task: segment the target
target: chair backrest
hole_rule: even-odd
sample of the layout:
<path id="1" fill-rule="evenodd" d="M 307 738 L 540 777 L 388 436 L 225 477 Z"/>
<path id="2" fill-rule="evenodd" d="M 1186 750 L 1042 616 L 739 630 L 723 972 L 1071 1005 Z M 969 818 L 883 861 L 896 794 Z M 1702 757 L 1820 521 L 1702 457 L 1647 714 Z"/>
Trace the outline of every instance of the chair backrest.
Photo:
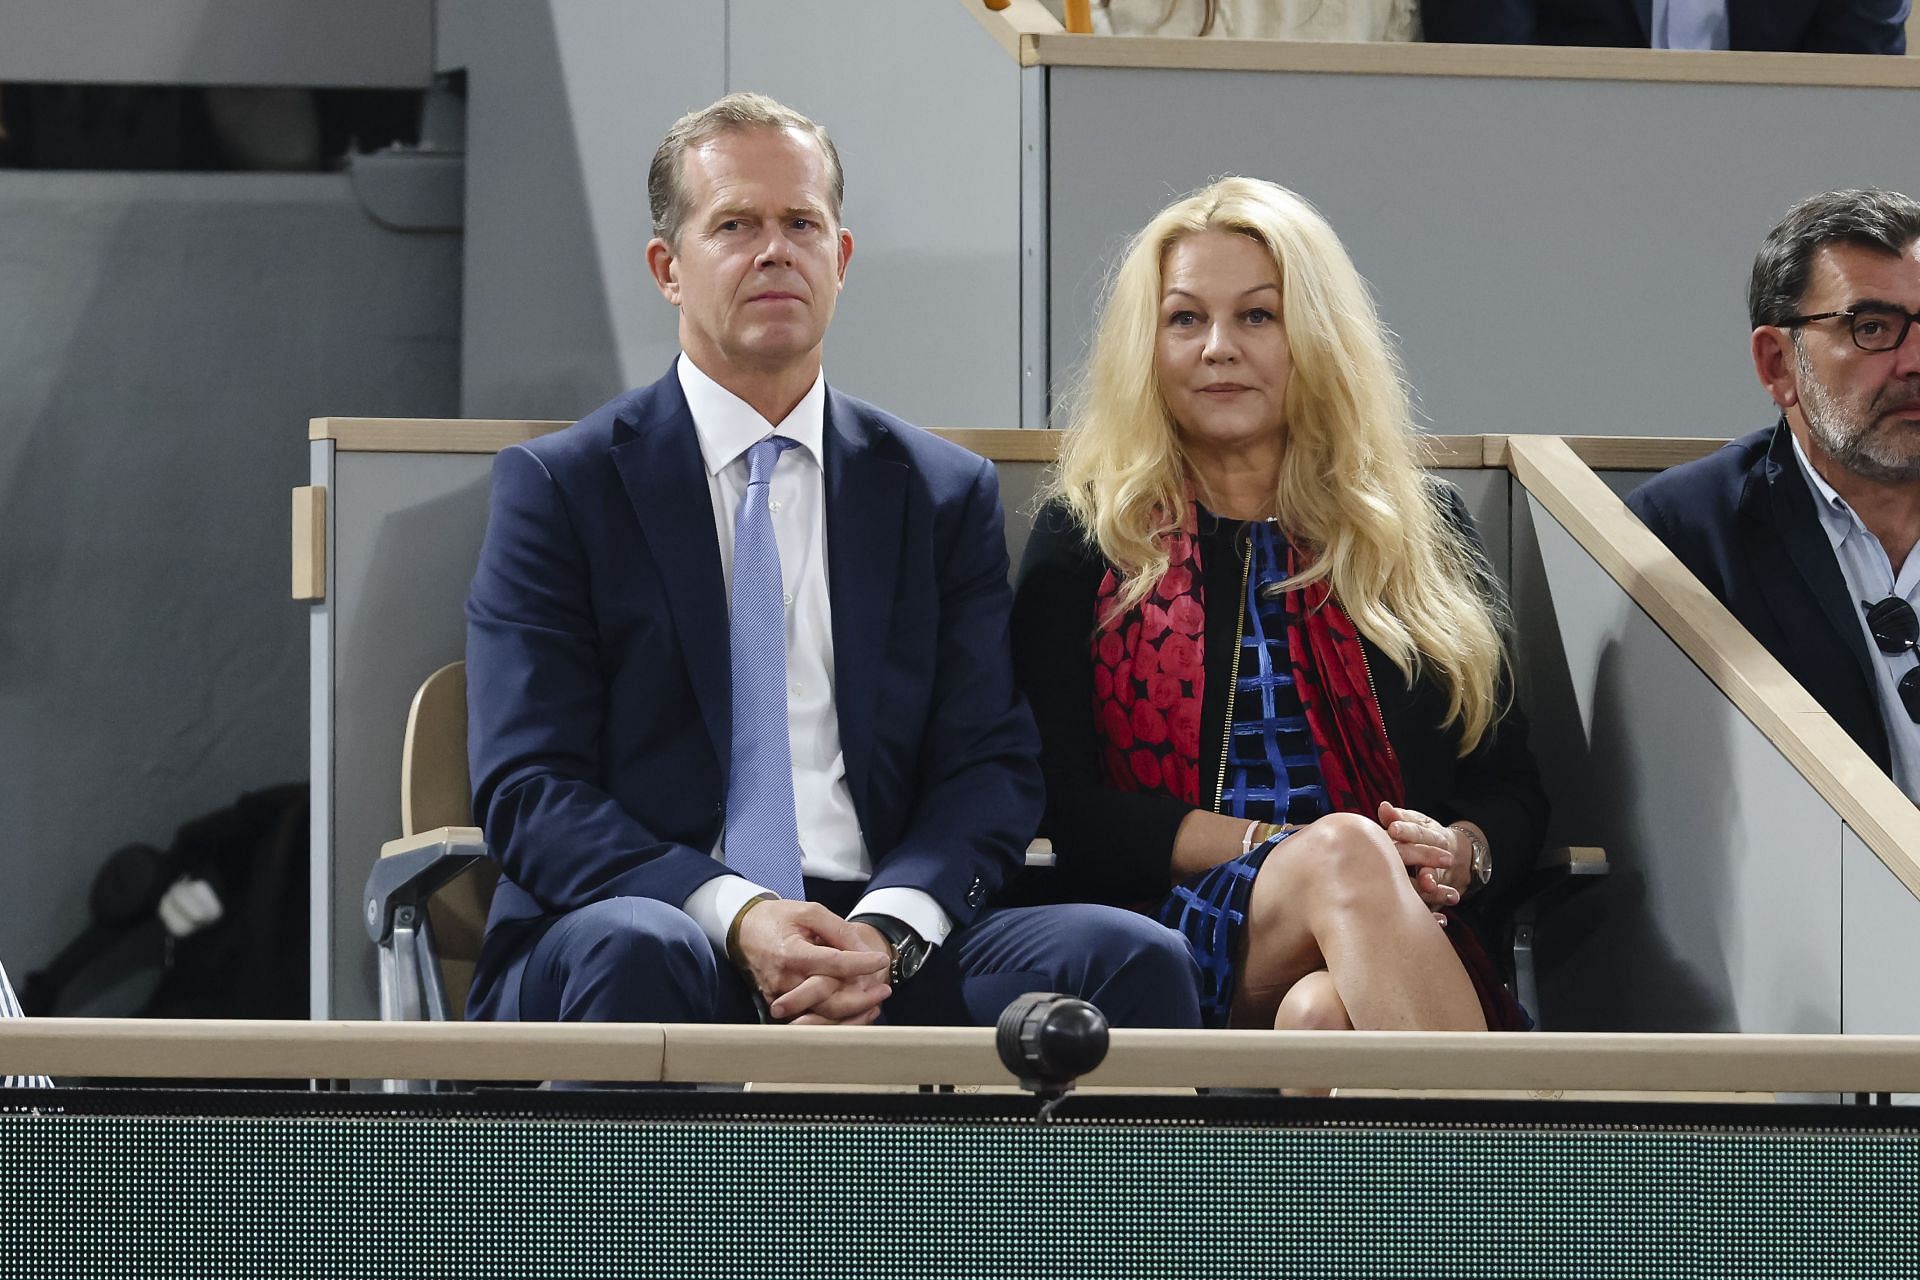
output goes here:
<path id="1" fill-rule="evenodd" d="M 402 763 L 402 834 L 409 836 L 438 828 L 473 826 L 467 755 L 467 716 L 464 662 L 454 662 L 435 671 L 418 689 L 407 716 Z M 461 1017 L 480 948 L 491 900 L 499 877 L 498 867 L 490 861 L 478 864 L 443 887 L 429 903 L 429 915 L 452 1019 Z"/>

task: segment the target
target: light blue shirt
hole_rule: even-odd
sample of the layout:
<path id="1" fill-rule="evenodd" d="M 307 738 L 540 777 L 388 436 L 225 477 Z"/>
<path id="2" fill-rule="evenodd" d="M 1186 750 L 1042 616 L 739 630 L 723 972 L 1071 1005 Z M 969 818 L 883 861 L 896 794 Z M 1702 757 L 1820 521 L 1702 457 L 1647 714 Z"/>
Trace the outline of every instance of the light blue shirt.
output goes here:
<path id="1" fill-rule="evenodd" d="M 1871 605 L 1893 594 L 1913 605 L 1920 596 L 1920 557 L 1910 548 L 1896 576 L 1883 544 L 1867 529 L 1847 502 L 1813 469 L 1796 437 L 1793 441 L 1795 456 L 1815 496 L 1815 509 L 1854 602 L 1854 624 L 1860 631 L 1877 677 L 1877 690 L 1890 750 L 1891 777 L 1910 799 L 1920 800 L 1920 728 L 1907 713 L 1896 689 L 1900 680 L 1920 663 L 1915 651 L 1884 655 L 1873 640 L 1863 605 Z"/>
<path id="2" fill-rule="evenodd" d="M 1653 0 L 1651 46 L 1663 49 L 1723 50 L 1730 48 L 1728 14 L 1725 0 Z"/>
<path id="3" fill-rule="evenodd" d="M 0 966 L 0 1018 L 16 1018 L 22 1016 L 22 1011 L 6 976 L 4 968 Z M 10 1088 L 31 1087 L 47 1087 L 51 1082 L 44 1076 L 0 1076 L 0 1087 Z"/>

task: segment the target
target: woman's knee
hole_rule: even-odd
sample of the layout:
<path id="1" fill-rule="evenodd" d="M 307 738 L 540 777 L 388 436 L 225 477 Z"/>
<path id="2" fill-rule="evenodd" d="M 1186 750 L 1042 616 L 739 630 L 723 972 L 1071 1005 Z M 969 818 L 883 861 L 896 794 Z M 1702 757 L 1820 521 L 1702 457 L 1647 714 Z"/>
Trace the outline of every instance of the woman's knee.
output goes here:
<path id="1" fill-rule="evenodd" d="M 1404 865 L 1390 837 L 1378 823 L 1357 814 L 1341 813 L 1324 817 L 1281 845 L 1282 851 L 1291 848 L 1293 876 L 1299 880 L 1298 891 L 1309 905 L 1344 910 L 1363 909 L 1396 903 L 1410 888 Z"/>
<path id="2" fill-rule="evenodd" d="M 1292 986 L 1281 1001 L 1274 1019 L 1275 1028 L 1285 1030 L 1351 1030 L 1353 1023 L 1328 971 L 1318 970 L 1303 977 Z"/>

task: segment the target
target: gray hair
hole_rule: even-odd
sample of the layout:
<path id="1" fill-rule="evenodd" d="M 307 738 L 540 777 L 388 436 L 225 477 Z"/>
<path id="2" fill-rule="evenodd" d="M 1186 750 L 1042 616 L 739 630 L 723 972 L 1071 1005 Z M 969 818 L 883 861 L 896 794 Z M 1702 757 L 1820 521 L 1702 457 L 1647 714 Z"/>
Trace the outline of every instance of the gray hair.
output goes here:
<path id="1" fill-rule="evenodd" d="M 681 117 L 668 131 L 653 156 L 648 172 L 648 189 L 654 235 L 675 246 L 687 210 L 682 182 L 684 154 L 722 135 L 757 129 L 795 130 L 813 138 L 819 145 L 828 163 L 830 213 L 835 223 L 839 223 L 844 195 L 844 174 L 836 147 L 822 125 L 766 95 L 739 91 Z"/>
<path id="2" fill-rule="evenodd" d="M 1845 243 L 1898 256 L 1920 238 L 1920 204 L 1902 193 L 1877 189 L 1844 189 L 1814 195 L 1795 204 L 1767 236 L 1755 260 L 1750 279 L 1748 299 L 1751 326 L 1779 325 L 1799 314 L 1816 252 L 1828 244 Z"/>

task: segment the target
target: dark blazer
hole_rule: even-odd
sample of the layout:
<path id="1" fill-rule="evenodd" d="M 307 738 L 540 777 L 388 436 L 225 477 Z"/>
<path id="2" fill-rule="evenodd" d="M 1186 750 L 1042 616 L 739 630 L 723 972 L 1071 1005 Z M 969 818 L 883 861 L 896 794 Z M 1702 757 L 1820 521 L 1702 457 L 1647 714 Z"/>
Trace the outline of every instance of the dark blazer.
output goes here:
<path id="1" fill-rule="evenodd" d="M 725 868 L 709 855 L 722 827 L 731 728 L 728 608 L 706 473 L 677 374 L 614 400 L 563 431 L 502 451 L 494 466 L 489 524 L 468 603 L 467 671 L 474 808 L 503 872 L 472 989 L 479 1017 L 494 1009 L 501 978 L 556 916 L 612 896 L 644 896 L 676 905 Z M 1036 730 L 1013 686 L 1008 649 L 1008 564 L 996 473 L 986 460 L 828 388 L 824 438 L 827 540 L 837 714 L 852 800 L 874 865 L 871 887 L 910 886 L 929 893 L 959 926 L 970 923 L 1021 860 L 1042 809 Z"/>
<path id="2" fill-rule="evenodd" d="M 1052 839 L 1058 867 L 1052 878 L 1030 876 L 1021 889 L 1028 897 L 1127 903 L 1160 899 L 1172 885 L 1171 858 L 1176 832 L 1191 807 L 1169 796 L 1117 791 L 1106 783 L 1094 721 L 1091 641 L 1096 595 L 1108 564 L 1058 502 L 1042 509 L 1026 548 L 1017 584 L 1013 634 L 1016 677 L 1033 706 L 1041 731 L 1048 798 L 1044 831 Z M 1511 908 L 1509 894 L 1524 886 L 1544 839 L 1549 806 L 1528 745 L 1528 722 L 1514 704 L 1470 755 L 1460 758 L 1458 730 L 1445 728 L 1447 694 L 1431 676 L 1409 683 L 1385 655 L 1363 638 L 1387 734 L 1401 766 L 1407 805 L 1445 822 L 1470 818 L 1486 831 L 1497 869 L 1485 901 L 1474 902 L 1490 918 Z M 1239 525 L 1200 535 L 1206 619 L 1200 766 L 1202 799 L 1211 798 L 1217 779 L 1235 634 L 1240 615 L 1238 558 L 1232 547 Z M 1470 518 L 1450 485 L 1443 490 L 1449 515 L 1477 540 Z"/>
<path id="3" fill-rule="evenodd" d="M 1814 506 L 1815 498 L 1793 453 L 1792 438 L 1784 419 L 1775 426 L 1740 437 L 1707 457 L 1669 470 L 1640 486 L 1627 500 L 1632 510 L 1881 767 L 1890 770 L 1890 749 L 1878 699 L 1875 673 L 1861 626 L 1859 603 L 1853 600 Z"/>
<path id="4" fill-rule="evenodd" d="M 1422 0 L 1424 38 L 1433 42 L 1451 42 L 1648 47 L 1652 37 L 1652 0 Z M 1728 0 L 1729 44 L 1735 50 L 1902 54 L 1906 51 L 1905 26 L 1911 0 Z"/>

